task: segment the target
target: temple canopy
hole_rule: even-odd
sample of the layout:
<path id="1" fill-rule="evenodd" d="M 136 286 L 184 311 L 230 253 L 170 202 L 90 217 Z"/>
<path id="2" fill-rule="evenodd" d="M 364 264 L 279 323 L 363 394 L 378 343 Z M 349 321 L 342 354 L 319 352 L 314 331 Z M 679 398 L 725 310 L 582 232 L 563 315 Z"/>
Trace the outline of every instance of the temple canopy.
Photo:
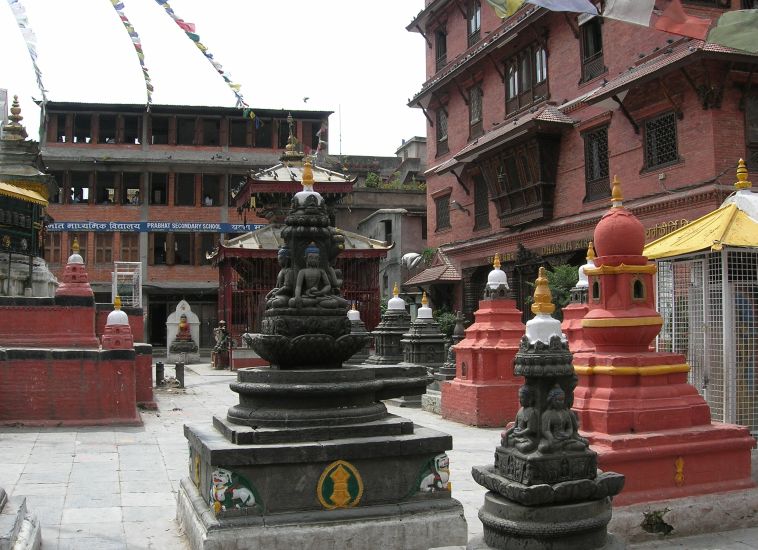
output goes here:
<path id="1" fill-rule="evenodd" d="M 645 247 L 643 254 L 650 259 L 662 259 L 702 251 L 720 251 L 724 246 L 737 247 L 751 247 L 758 248 L 758 195 L 750 190 L 748 181 L 747 186 L 739 189 L 726 199 L 719 208 L 669 234 L 650 243 Z"/>

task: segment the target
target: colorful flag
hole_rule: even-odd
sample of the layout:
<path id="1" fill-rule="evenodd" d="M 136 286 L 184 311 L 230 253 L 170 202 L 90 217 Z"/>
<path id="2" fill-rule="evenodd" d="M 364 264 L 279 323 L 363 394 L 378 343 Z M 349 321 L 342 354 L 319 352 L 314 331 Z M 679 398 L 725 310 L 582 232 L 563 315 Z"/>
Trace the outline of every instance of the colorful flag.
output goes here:
<path id="1" fill-rule="evenodd" d="M 715 27 L 710 31 L 707 37 L 707 42 L 716 44 L 756 54 L 758 54 L 758 9 L 750 9 L 748 10 L 742 10 L 730 11 L 723 14 L 718 20 Z"/>
<path id="2" fill-rule="evenodd" d="M 705 40 L 711 24 L 711 20 L 690 16 L 685 12 L 680 0 L 671 0 L 669 5 L 655 22 L 654 26 L 657 30 L 688 37 Z"/>
<path id="3" fill-rule="evenodd" d="M 41 72 L 37 63 L 36 37 L 30 26 L 25 9 L 19 0 L 8 0 L 9 5 L 16 20 L 16 23 L 25 41 L 26 46 L 31 59 L 35 75 L 36 82 L 42 96 L 42 120 L 44 120 L 45 108 L 47 101 L 46 90 L 43 84 Z"/>
<path id="4" fill-rule="evenodd" d="M 144 61 L 144 55 L 139 36 L 123 11 L 125 7 L 123 2 L 119 0 L 111 0 L 111 4 L 118 15 L 132 42 L 142 69 L 146 91 L 148 108 L 152 101 L 152 94 L 154 90 L 149 73 Z"/>
<path id="5" fill-rule="evenodd" d="M 582 13 L 586 13 L 594 15 L 598 15 L 598 10 L 594 4 L 588 0 L 526 0 L 528 3 L 536 5 L 552 11 Z"/>
<path id="6" fill-rule="evenodd" d="M 524 2 L 524 0 L 486 0 L 494 9 L 498 17 L 503 18 L 509 17 L 519 9 Z"/>
<path id="7" fill-rule="evenodd" d="M 614 19 L 644 26 L 650 26 L 651 19 L 655 3 L 655 0 L 606 0 L 605 8 L 602 14 L 604 18 Z"/>

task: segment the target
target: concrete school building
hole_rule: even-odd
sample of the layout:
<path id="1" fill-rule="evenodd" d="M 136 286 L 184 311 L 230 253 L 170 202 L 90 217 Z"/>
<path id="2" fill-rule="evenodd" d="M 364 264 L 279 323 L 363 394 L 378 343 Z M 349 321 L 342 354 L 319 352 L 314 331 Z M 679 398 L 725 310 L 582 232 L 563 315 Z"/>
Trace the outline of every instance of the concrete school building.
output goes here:
<path id="1" fill-rule="evenodd" d="M 715 209 L 732 190 L 733 168 L 740 157 L 747 159 L 751 178 L 758 176 L 758 90 L 754 84 L 758 56 L 618 21 L 548 11 L 526 2 L 513 16 L 501 20 L 485 1 L 429 0 L 406 29 L 420 34 L 419 47 L 426 55 L 426 81 L 408 105 L 422 109 L 427 118 L 428 168 L 427 172 L 428 246 L 439 249 L 461 280 L 436 280 L 433 274 L 413 278 L 429 291 L 440 284 L 453 295 L 453 308 L 461 308 L 469 319 L 477 307 L 495 253 L 500 253 L 521 311 L 540 266 L 583 265 L 591 233 L 607 207 L 613 174 L 625 182 L 626 207 L 642 220 L 648 243 Z M 739 2 L 682 2 L 691 15 L 716 18 L 728 9 L 739 9 Z"/>

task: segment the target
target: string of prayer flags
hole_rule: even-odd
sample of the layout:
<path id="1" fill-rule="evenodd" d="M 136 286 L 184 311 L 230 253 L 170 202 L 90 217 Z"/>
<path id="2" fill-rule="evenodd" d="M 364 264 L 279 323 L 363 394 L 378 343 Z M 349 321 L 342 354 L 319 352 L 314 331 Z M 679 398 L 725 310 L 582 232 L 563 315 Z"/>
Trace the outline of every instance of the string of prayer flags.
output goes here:
<path id="1" fill-rule="evenodd" d="M 29 54 L 31 59 L 37 85 L 42 96 L 42 110 L 44 115 L 45 106 L 47 102 L 46 90 L 43 84 L 41 72 L 37 63 L 36 36 L 30 26 L 26 12 L 24 7 L 19 0 L 7 0 L 16 21 L 16 23 L 24 39 Z"/>
<path id="2" fill-rule="evenodd" d="M 602 14 L 603 18 L 613 19 L 648 27 L 650 26 L 655 2 L 655 0 L 606 0 L 605 7 Z"/>
<path id="3" fill-rule="evenodd" d="M 525 2 L 534 5 L 544 8 L 551 11 L 556 11 L 580 13 L 586 13 L 594 15 L 598 14 L 597 7 L 589 0 L 486 0 L 494 9 L 498 17 L 504 18 L 509 17 L 515 13 Z"/>
<path id="4" fill-rule="evenodd" d="M 111 0 L 111 4 L 117 13 L 123 25 L 129 36 L 139 60 L 143 75 L 146 91 L 148 109 L 152 102 L 152 94 L 154 90 L 148 69 L 145 65 L 145 58 L 140 37 L 124 12 L 124 3 L 120 0 Z"/>
<path id="5" fill-rule="evenodd" d="M 688 15 L 684 10 L 680 0 L 670 0 L 669 4 L 655 22 L 654 27 L 659 30 L 673 34 L 704 40 L 706 39 L 711 24 L 711 20 Z"/>
<path id="6" fill-rule="evenodd" d="M 758 54 L 758 9 L 750 9 L 746 10 L 739 10 L 726 12 L 718 19 L 715 27 L 711 29 L 707 37 L 707 42 L 749 52 L 754 54 Z"/>
<path id="7" fill-rule="evenodd" d="M 234 94 L 237 100 L 237 107 L 248 107 L 240 91 L 241 85 L 233 82 L 231 75 L 224 69 L 220 63 L 216 61 L 205 45 L 200 40 L 200 36 L 197 34 L 195 24 L 186 22 L 177 16 L 167 0 L 155 0 L 185 33 L 208 60 L 222 77 Z"/>

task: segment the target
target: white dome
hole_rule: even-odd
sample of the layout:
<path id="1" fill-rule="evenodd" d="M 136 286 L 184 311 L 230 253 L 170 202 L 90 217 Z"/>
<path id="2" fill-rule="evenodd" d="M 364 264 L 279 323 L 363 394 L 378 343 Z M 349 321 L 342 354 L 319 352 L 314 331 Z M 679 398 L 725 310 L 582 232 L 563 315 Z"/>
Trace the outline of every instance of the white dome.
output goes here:
<path id="1" fill-rule="evenodd" d="M 433 319 L 433 313 L 432 308 L 431 308 L 427 306 L 423 306 L 417 310 L 417 319 Z"/>
<path id="2" fill-rule="evenodd" d="M 83 265 L 84 261 L 81 255 L 77 253 L 73 253 L 68 259 L 68 264 L 78 264 Z"/>
<path id="3" fill-rule="evenodd" d="M 579 267 L 578 272 L 579 278 L 575 288 L 588 288 L 589 284 L 588 277 L 585 271 L 588 269 L 594 269 L 595 267 L 593 260 L 588 260 L 587 264 Z"/>
<path id="4" fill-rule="evenodd" d="M 540 313 L 526 323 L 526 336 L 531 345 L 541 340 L 544 344 L 549 344 L 551 337 L 555 335 L 560 336 L 562 341 L 567 340 L 561 329 L 561 325 L 560 321 L 545 313 Z"/>
<path id="5" fill-rule="evenodd" d="M 316 196 L 317 204 L 320 205 L 324 204 L 324 200 L 322 196 L 318 192 L 310 190 L 304 190 L 297 192 L 294 196 L 295 202 L 299 205 L 305 204 L 306 199 L 311 196 Z"/>
<path id="6" fill-rule="evenodd" d="M 129 325 L 128 318 L 127 314 L 123 311 L 119 309 L 115 309 L 108 315 L 106 323 L 107 326 L 120 325 Z"/>
<path id="7" fill-rule="evenodd" d="M 360 313 L 357 309 L 352 309 L 348 311 L 347 315 L 349 320 L 352 321 L 359 321 L 361 320 Z"/>
<path id="8" fill-rule="evenodd" d="M 405 310 L 406 306 L 405 301 L 397 296 L 395 296 L 388 301 L 388 310 Z"/>
<path id="9" fill-rule="evenodd" d="M 500 268 L 495 268 L 489 273 L 487 283 L 488 288 L 495 290 L 501 286 L 501 285 L 505 285 L 505 289 L 509 289 L 506 273 Z"/>

